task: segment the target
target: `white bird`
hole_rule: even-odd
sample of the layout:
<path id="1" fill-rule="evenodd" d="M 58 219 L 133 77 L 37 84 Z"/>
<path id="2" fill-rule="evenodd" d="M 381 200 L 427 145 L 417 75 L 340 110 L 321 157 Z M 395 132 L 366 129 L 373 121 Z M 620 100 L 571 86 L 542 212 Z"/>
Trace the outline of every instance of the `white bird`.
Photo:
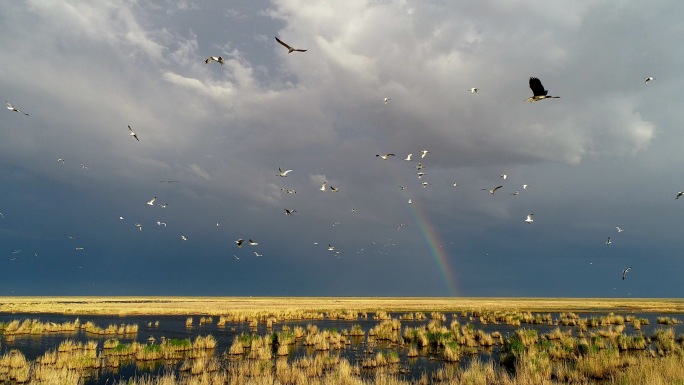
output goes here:
<path id="1" fill-rule="evenodd" d="M 239 256 L 238 258 L 234 253 L 234 257 L 238 260 L 239 260 Z"/>
<path id="2" fill-rule="evenodd" d="M 506 180 L 507 178 L 507 174 L 502 174 L 501 173 L 500 178 Z"/>
<path id="3" fill-rule="evenodd" d="M 510 195 L 515 195 L 513 196 L 519 195 L 519 190 L 515 190 L 512 194 L 511 192 Z"/>
<path id="4" fill-rule="evenodd" d="M 264 255 L 262 254 L 257 253 L 259 252 L 254 251 L 255 256 L 257 257 L 261 257 Z"/>
<path id="5" fill-rule="evenodd" d="M 124 220 L 124 218 L 125 217 L 121 216 L 120 215 L 119 220 Z"/>
<path id="6" fill-rule="evenodd" d="M 57 161 L 62 164 L 64 164 L 65 160 L 61 158 L 60 157 Z"/>
<path id="7" fill-rule="evenodd" d="M 425 158 L 425 156 L 429 153 L 431 152 L 427 150 L 421 150 L 421 158 Z"/>
<path id="8" fill-rule="evenodd" d="M 168 204 L 169 203 L 166 203 L 162 204 L 157 204 L 162 208 L 167 208 Z"/>
<path id="9" fill-rule="evenodd" d="M 399 190 L 403 190 L 402 191 L 406 189 L 406 187 L 402 186 L 397 186 L 401 189 Z"/>
<path id="10" fill-rule="evenodd" d="M 411 159 L 413 154 L 411 153 L 409 153 L 404 160 L 406 161 L 410 161 L 413 159 Z"/>
<path id="11" fill-rule="evenodd" d="M 612 244 L 612 241 L 610 237 L 608 237 L 606 243 L 606 245 L 608 245 Z"/>
<path id="12" fill-rule="evenodd" d="M 136 134 L 132 129 L 130 125 L 128 125 L 128 130 L 129 128 L 130 133 L 129 135 L 134 137 L 138 142 L 139 140 L 139 139 Z"/>
<path id="13" fill-rule="evenodd" d="M 675 199 L 679 199 L 683 194 L 684 196 L 684 192 L 682 191 L 678 192 L 677 193 Z"/>
<path id="14" fill-rule="evenodd" d="M 224 64 L 224 59 L 220 56 L 209 56 L 205 61 L 206 64 L 210 63 L 211 61 L 215 61 L 222 65 Z"/>
<path id="15" fill-rule="evenodd" d="M 0 217 L 4 219 L 5 218 L 4 214 L 0 213 Z"/>
<path id="16" fill-rule="evenodd" d="M 167 224 L 164 222 L 158 221 L 156 222 L 159 226 L 164 225 L 162 226 L 167 227 Z"/>
<path id="17" fill-rule="evenodd" d="M 426 174 L 423 172 L 418 172 L 416 173 L 419 179 L 420 179 Z"/>
<path id="18" fill-rule="evenodd" d="M 387 153 L 389 154 L 377 154 L 376 157 L 380 157 L 381 159 L 385 160 L 392 156 L 395 156 L 395 154 L 391 153 Z"/>
<path id="19" fill-rule="evenodd" d="M 412 204 L 412 198 L 409 198 L 408 203 L 411 204 Z"/>
<path id="20" fill-rule="evenodd" d="M 219 222 L 216 222 L 216 227 L 220 227 L 220 226 Z"/>
<path id="21" fill-rule="evenodd" d="M 75 251 L 84 251 L 87 250 L 83 247 L 75 247 Z"/>
<path id="22" fill-rule="evenodd" d="M 83 164 L 80 164 L 80 165 L 82 169 L 86 169 L 87 171 L 88 167 Z"/>
<path id="23" fill-rule="evenodd" d="M 278 169 L 278 175 L 281 177 L 286 177 L 288 173 L 292 172 L 292 169 L 283 171 L 280 166 Z"/>
<path id="24" fill-rule="evenodd" d="M 7 101 L 6 100 L 7 108 L 7 109 L 15 112 L 19 112 L 27 116 L 29 116 L 30 115 L 14 107 Z"/>
<path id="25" fill-rule="evenodd" d="M 135 226 L 138 227 L 139 231 L 142 231 L 142 224 L 138 223 L 136 223 Z"/>
<path id="26" fill-rule="evenodd" d="M 288 49 L 288 54 L 296 51 L 297 52 L 305 52 L 308 50 L 304 49 L 297 49 L 292 47 L 281 40 L 277 37 L 275 37 L 276 41 Z"/>
<path id="27" fill-rule="evenodd" d="M 326 189 L 327 181 L 324 181 L 319 189 L 321 191 L 326 191 Z"/>
<path id="28" fill-rule="evenodd" d="M 158 182 L 162 183 L 176 183 L 180 181 L 177 180 L 162 180 Z"/>
<path id="29" fill-rule="evenodd" d="M 487 191 L 491 194 L 494 195 L 497 190 L 503 187 L 504 186 L 497 186 L 497 187 L 490 189 L 482 188 L 481 190 Z"/>
<path id="30" fill-rule="evenodd" d="M 655 79 L 654 77 L 649 76 L 645 78 L 645 83 L 647 83 Z"/>
<path id="31" fill-rule="evenodd" d="M 417 170 L 420 170 L 424 168 L 424 165 L 420 162 L 419 162 L 416 167 Z"/>
<path id="32" fill-rule="evenodd" d="M 296 193 L 296 191 L 292 189 L 282 188 L 279 190 L 286 192 L 284 193 L 291 194 Z"/>
<path id="33" fill-rule="evenodd" d="M 183 241 L 187 241 L 188 239 L 188 237 L 184 235 L 181 235 L 180 237 Z"/>
<path id="34" fill-rule="evenodd" d="M 458 186 L 457 182 L 454 182 L 452 185 L 452 186 L 457 187 Z"/>
<path id="35" fill-rule="evenodd" d="M 156 196 L 154 197 L 149 201 L 145 204 L 152 206 L 153 206 L 155 201 L 156 201 L 157 197 Z"/>
<path id="36" fill-rule="evenodd" d="M 250 238 L 248 242 L 250 246 L 255 246 L 259 244 L 258 242 L 254 241 L 251 239 Z"/>
<path id="37" fill-rule="evenodd" d="M 422 187 L 425 188 L 429 185 L 429 182 L 422 182 Z"/>
<path id="38" fill-rule="evenodd" d="M 470 91 L 472 93 L 476 93 L 480 90 L 478 88 L 472 87 L 474 88 L 471 88 L 467 91 Z"/>
<path id="39" fill-rule="evenodd" d="M 284 209 L 285 213 L 285 215 L 292 215 L 296 212 L 297 212 L 296 210 L 292 209 Z"/>
<path id="40" fill-rule="evenodd" d="M 533 221 L 533 215 L 535 214 L 528 214 L 525 220 L 528 224 L 531 224 Z"/>
<path id="41" fill-rule="evenodd" d="M 330 251 L 334 251 L 334 246 L 330 244 L 328 246 L 328 250 Z"/>
<path id="42" fill-rule="evenodd" d="M 383 100 L 384 104 L 388 104 L 388 103 L 391 99 L 387 97 L 386 96 Z"/>
<path id="43" fill-rule="evenodd" d="M 524 190 L 529 186 L 527 184 L 523 184 L 521 185 L 523 189 Z"/>
<path id="44" fill-rule="evenodd" d="M 330 190 L 333 192 L 338 192 L 339 190 L 339 188 L 332 186 L 330 186 Z"/>
<path id="45" fill-rule="evenodd" d="M 624 229 L 619 228 L 621 227 L 616 226 L 617 232 L 619 233 L 624 231 Z"/>
<path id="46" fill-rule="evenodd" d="M 622 274 L 622 279 L 624 280 L 626 278 L 626 274 L 627 274 L 630 269 L 631 271 L 631 267 L 627 267 L 623 269 Z"/>

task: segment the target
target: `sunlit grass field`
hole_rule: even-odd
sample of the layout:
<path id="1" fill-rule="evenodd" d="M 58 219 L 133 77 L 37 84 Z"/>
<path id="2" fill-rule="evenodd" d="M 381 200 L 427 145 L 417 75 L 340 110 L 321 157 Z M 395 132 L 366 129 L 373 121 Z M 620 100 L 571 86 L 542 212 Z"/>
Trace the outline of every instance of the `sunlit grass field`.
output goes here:
<path id="1" fill-rule="evenodd" d="M 492 297 L 474 298 L 404 297 L 0 297 L 0 312 L 135 315 L 221 315 L 231 312 L 287 311 L 291 310 L 308 311 L 348 310 L 357 311 L 431 311 L 454 312 L 468 310 L 506 310 L 510 309 L 539 312 L 550 311 L 623 311 L 672 313 L 684 311 L 684 299 L 580 298 L 496 298 Z"/>

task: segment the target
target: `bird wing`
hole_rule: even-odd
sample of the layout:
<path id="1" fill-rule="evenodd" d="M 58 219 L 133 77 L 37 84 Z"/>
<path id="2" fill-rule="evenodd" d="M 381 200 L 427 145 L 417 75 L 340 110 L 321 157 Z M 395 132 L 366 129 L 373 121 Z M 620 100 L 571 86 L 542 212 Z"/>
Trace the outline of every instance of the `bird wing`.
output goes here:
<path id="1" fill-rule="evenodd" d="M 276 36 L 275 38 L 277 42 L 284 46 L 284 47 L 288 48 L 288 50 L 293 48 L 281 40 Z"/>
<path id="2" fill-rule="evenodd" d="M 494 192 L 499 189 L 503 187 L 504 186 L 498 186 L 496 187 L 491 191 Z"/>
<path id="3" fill-rule="evenodd" d="M 538 78 L 532 76 L 529 80 L 529 85 L 535 97 L 536 96 L 543 96 L 547 95 L 548 90 L 545 90 L 541 82 Z"/>
<path id="4" fill-rule="evenodd" d="M 294 51 L 301 52 L 305 52 L 308 50 L 304 49 L 294 49 Z"/>

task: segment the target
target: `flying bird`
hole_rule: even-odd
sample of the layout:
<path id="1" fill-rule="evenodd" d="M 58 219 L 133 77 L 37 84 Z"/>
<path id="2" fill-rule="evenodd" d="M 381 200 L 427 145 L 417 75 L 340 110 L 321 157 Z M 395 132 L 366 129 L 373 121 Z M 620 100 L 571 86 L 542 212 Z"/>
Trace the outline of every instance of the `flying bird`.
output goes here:
<path id="1" fill-rule="evenodd" d="M 187 241 L 188 239 L 188 237 L 184 235 L 181 235 L 180 237 L 183 241 Z"/>
<path id="2" fill-rule="evenodd" d="M 153 206 L 155 201 L 156 201 L 157 197 L 156 196 L 154 197 L 149 201 L 145 204 L 152 206 Z"/>
<path id="3" fill-rule="evenodd" d="M 244 240 L 243 239 L 239 239 L 235 241 L 235 242 L 237 246 L 237 247 L 241 248 L 244 242 Z"/>
<path id="4" fill-rule="evenodd" d="M 487 191 L 491 194 L 494 195 L 497 190 L 503 187 L 504 186 L 497 186 L 497 187 L 490 189 L 482 188 L 481 190 Z"/>
<path id="5" fill-rule="evenodd" d="M 419 162 L 416 167 L 417 170 L 420 170 L 424 168 L 424 165 L 420 162 Z"/>
<path id="6" fill-rule="evenodd" d="M 683 194 L 684 196 L 684 192 L 682 191 L 678 192 L 677 193 L 675 199 L 679 199 Z"/>
<path id="7" fill-rule="evenodd" d="M 425 188 L 429 185 L 429 182 L 422 182 L 422 187 Z"/>
<path id="8" fill-rule="evenodd" d="M 129 124 L 128 126 L 128 130 L 129 128 L 130 133 L 129 135 L 134 137 L 138 142 L 139 140 L 139 138 L 138 138 L 136 133 L 133 130 Z"/>
<path id="9" fill-rule="evenodd" d="M 397 186 L 401 189 L 399 190 L 403 190 L 402 191 L 406 189 L 406 187 L 404 186 Z"/>
<path id="10" fill-rule="evenodd" d="M 162 180 L 158 182 L 162 183 L 176 183 L 180 181 L 177 180 Z"/>
<path id="11" fill-rule="evenodd" d="M 426 175 L 425 173 L 421 171 L 422 172 L 418 172 L 416 173 L 419 179 L 420 179 L 425 175 Z"/>
<path id="12" fill-rule="evenodd" d="M 284 193 L 291 194 L 296 193 L 296 191 L 292 189 L 282 188 L 279 190 L 286 192 Z"/>
<path id="13" fill-rule="evenodd" d="M 62 164 L 64 164 L 65 160 L 61 158 L 60 157 L 57 161 Z"/>
<path id="14" fill-rule="evenodd" d="M 535 214 L 528 214 L 525 220 L 526 223 L 531 224 L 533 221 L 533 215 Z"/>
<path id="15" fill-rule="evenodd" d="M 254 251 L 255 256 L 258 257 L 263 257 L 263 254 L 259 254 L 258 252 Z"/>
<path id="16" fill-rule="evenodd" d="M 654 77 L 649 76 L 645 78 L 645 84 L 655 79 Z"/>
<path id="17" fill-rule="evenodd" d="M 429 153 L 431 152 L 427 150 L 421 150 L 421 158 L 425 158 L 425 156 Z"/>
<path id="18" fill-rule="evenodd" d="M 259 244 L 258 242 L 254 241 L 251 239 L 250 238 L 248 242 L 250 246 L 255 246 Z"/>
<path id="19" fill-rule="evenodd" d="M 292 209 L 284 209 L 285 213 L 285 215 L 292 215 L 296 212 L 297 212 L 296 210 Z"/>
<path id="20" fill-rule="evenodd" d="M 512 193 L 509 194 L 515 196 L 519 195 L 519 190 L 516 190 Z"/>
<path id="21" fill-rule="evenodd" d="M 162 208 L 167 208 L 168 204 L 169 203 L 166 203 L 162 204 L 157 204 Z"/>
<path id="22" fill-rule="evenodd" d="M 156 222 L 159 226 L 164 225 L 162 226 L 167 227 L 167 224 L 164 222 L 158 221 Z"/>
<path id="23" fill-rule="evenodd" d="M 624 229 L 622 229 L 618 226 L 616 226 L 617 232 L 619 233 L 624 231 Z"/>
<path id="24" fill-rule="evenodd" d="M 206 64 L 210 63 L 211 61 L 215 61 L 222 65 L 224 64 L 224 59 L 220 56 L 209 56 L 205 61 Z"/>
<path id="25" fill-rule="evenodd" d="M 75 251 L 84 251 L 87 250 L 83 247 L 75 247 Z"/>
<path id="26" fill-rule="evenodd" d="M 413 154 L 411 153 L 410 152 L 404 160 L 406 161 L 410 161 L 413 159 L 411 159 Z"/>
<path id="27" fill-rule="evenodd" d="M 402 223 L 400 223 L 397 230 L 400 230 L 402 227 L 407 226 L 409 225 Z"/>
<path id="28" fill-rule="evenodd" d="M 292 169 L 283 171 L 281 168 L 282 167 L 278 167 L 278 174 L 281 177 L 286 177 L 288 173 L 292 172 Z"/>
<path id="29" fill-rule="evenodd" d="M 138 227 L 139 231 L 142 231 L 142 224 L 138 223 L 136 223 L 135 226 Z"/>
<path id="30" fill-rule="evenodd" d="M 470 91 L 472 93 L 476 93 L 480 90 L 478 88 L 472 87 L 474 88 L 471 88 L 467 91 Z"/>
<path id="31" fill-rule="evenodd" d="M 25 115 L 25 116 L 29 116 L 29 114 L 22 111 L 14 107 L 7 101 L 6 100 L 7 108 L 8 110 L 16 112 L 19 112 Z"/>
<path id="32" fill-rule="evenodd" d="M 339 188 L 338 187 L 330 186 L 330 190 L 333 192 L 338 192 L 339 190 Z"/>
<path id="33" fill-rule="evenodd" d="M 387 97 L 386 96 L 383 100 L 384 104 L 388 104 L 388 103 L 391 99 Z"/>
<path id="34" fill-rule="evenodd" d="M 328 246 L 328 250 L 330 251 L 334 251 L 334 246 L 330 244 Z"/>
<path id="35" fill-rule="evenodd" d="M 561 98 L 557 96 L 552 96 L 548 95 L 548 90 L 545 90 L 540 80 L 534 76 L 529 79 L 529 86 L 533 92 L 533 96 L 524 101 L 533 102 L 549 98 Z"/>
<path id="36" fill-rule="evenodd" d="M 376 154 L 376 157 L 380 157 L 381 159 L 385 160 L 392 156 L 396 156 L 394 155 L 396 154 L 390 153 L 386 154 Z"/>
<path id="37" fill-rule="evenodd" d="M 326 191 L 326 189 L 327 181 L 324 181 L 319 189 L 321 191 Z"/>
<path id="38" fill-rule="evenodd" d="M 622 274 L 622 279 L 624 280 L 626 278 L 626 274 L 627 274 L 630 269 L 631 271 L 631 267 L 627 267 L 623 269 Z"/>
<path id="39" fill-rule="evenodd" d="M 521 185 L 523 189 L 523 190 L 527 189 L 528 185 L 527 184 L 523 184 Z"/>
<path id="40" fill-rule="evenodd" d="M 89 168 L 83 164 L 80 164 L 81 168 L 86 170 Z"/>
<path id="41" fill-rule="evenodd" d="M 507 178 L 507 174 L 502 174 L 501 173 L 500 178 L 506 180 Z"/>
<path id="42" fill-rule="evenodd" d="M 292 47 L 278 38 L 279 37 L 275 37 L 276 41 L 288 49 L 288 54 L 296 51 L 297 52 L 305 52 L 308 50 L 304 49 L 297 49 Z"/>
<path id="43" fill-rule="evenodd" d="M 612 241 L 610 237 L 608 237 L 606 243 L 604 244 L 608 245 L 612 244 Z"/>

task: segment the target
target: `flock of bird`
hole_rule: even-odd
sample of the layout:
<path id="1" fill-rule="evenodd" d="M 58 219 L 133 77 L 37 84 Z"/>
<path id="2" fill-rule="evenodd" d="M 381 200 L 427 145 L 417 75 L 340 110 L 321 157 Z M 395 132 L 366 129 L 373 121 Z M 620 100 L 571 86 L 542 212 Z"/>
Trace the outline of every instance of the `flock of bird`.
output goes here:
<path id="1" fill-rule="evenodd" d="M 529 77 L 529 86 L 533 94 L 524 101 L 535 102 L 547 99 L 558 99 L 560 96 L 551 96 L 537 77 Z M 424 149 L 419 151 L 420 161 L 416 166 L 416 176 L 420 180 L 419 185 L 426 189 L 430 186 L 430 182 L 422 180 L 426 175 L 424 162 L 430 151 Z M 258 242 L 250 238 L 246 242 L 244 238 L 239 238 L 233 242 L 238 249 L 246 245 L 252 247 L 259 246 Z M 306 49 L 295 48 L 275 36 L 277 42 L 288 50 L 288 54 L 295 52 L 307 52 Z M 319 191 L 339 192 L 341 187 L 328 185 L 328 181 L 323 181 L 320 186 Z M 158 204 L 156 195 L 148 201 L 144 203 L 148 206 L 166 208 L 168 203 Z M 493 196 L 498 191 L 503 188 L 504 184 L 498 184 L 494 187 L 480 188 Z M 214 62 L 224 65 L 223 56 L 210 56 L 205 59 L 206 64 Z M 294 170 L 278 168 L 276 176 L 283 178 L 288 177 Z M 395 153 L 375 154 L 378 159 L 385 161 L 397 156 Z M 20 113 L 28 117 L 29 115 L 6 101 L 7 110 Z M 527 224 L 534 224 L 534 213 L 528 213 L 523 221 Z M 132 127 L 127 125 L 129 134 L 139 143 L 140 139 Z M 284 208 L 284 215 L 292 216 L 299 211 L 293 208 Z M 285 194 L 297 194 L 294 189 L 283 187 L 279 190 Z M 9 261 L 16 261 L 22 250 L 14 250 Z M 414 162 L 413 153 L 408 153 L 402 160 L 408 162 Z M 327 242 L 327 251 L 334 251 L 339 255 L 341 251 L 337 251 L 334 245 Z M 86 247 L 80 245 L 73 248 L 77 252 L 83 252 L 87 251 Z M 625 279 L 631 267 L 625 267 L 622 271 L 622 279 Z M 166 179 L 158 182 L 170 184 L 179 182 L 178 180 Z M 138 231 L 143 232 L 143 224 L 135 222 L 134 226 Z M 167 223 L 157 219 L 156 224 L 160 227 L 167 228 Z M 480 89 L 472 86 L 468 91 L 473 94 L 479 93 Z M 179 239 L 185 242 L 191 238 L 185 234 L 180 234 Z M 380 100 L 387 106 L 392 100 L 389 96 Z M 684 190 L 676 193 L 675 200 L 684 195 Z M 502 180 L 508 180 L 508 175 L 504 173 L 498 177 Z M 408 225 L 401 222 L 396 229 L 400 230 Z M 508 193 L 512 195 L 520 195 L 520 189 Z M 645 84 L 655 79 L 650 76 L 645 78 Z M 57 162 L 64 166 L 66 160 L 59 158 Z M 609 236 L 605 245 L 611 245 L 613 240 Z M 522 191 L 527 190 L 528 184 L 521 184 Z M 81 162 L 81 168 L 86 171 L 88 167 Z M 618 233 L 624 232 L 622 228 L 616 226 Z M 69 239 L 78 240 L 77 236 L 68 236 Z M 252 252 L 257 257 L 263 257 L 256 251 Z M 410 205 L 414 202 L 412 197 L 407 200 Z M 400 190 L 406 190 L 407 186 L 399 186 Z M 459 183 L 453 182 L 453 187 L 459 187 Z M 119 216 L 120 222 L 125 220 L 123 216 Z M 0 219 L 4 219 L 4 215 L 0 212 Z M 233 254 L 236 260 L 240 259 L 237 255 Z M 340 223 L 336 221 L 333 226 Z M 221 226 L 217 221 L 216 226 Z"/>

